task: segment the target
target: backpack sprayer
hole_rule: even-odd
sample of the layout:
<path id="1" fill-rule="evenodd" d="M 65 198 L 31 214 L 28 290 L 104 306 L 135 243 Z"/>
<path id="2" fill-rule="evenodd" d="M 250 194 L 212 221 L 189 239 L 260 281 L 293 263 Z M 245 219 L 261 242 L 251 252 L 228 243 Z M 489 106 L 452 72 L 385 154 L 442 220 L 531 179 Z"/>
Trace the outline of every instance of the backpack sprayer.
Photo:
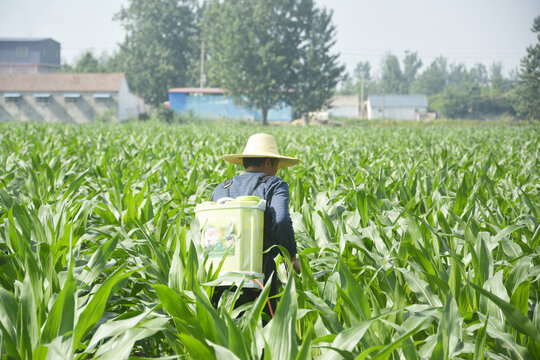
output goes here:
<path id="1" fill-rule="evenodd" d="M 201 246 L 208 255 L 206 266 L 207 270 L 212 266 L 215 270 L 223 260 L 223 263 L 220 273 L 232 272 L 241 274 L 250 275 L 250 280 L 245 281 L 244 287 L 261 289 L 264 277 L 262 268 L 264 212 L 266 208 L 266 201 L 256 196 L 240 196 L 235 199 L 231 198 L 222 198 L 215 202 L 204 202 L 195 206 L 195 213 L 202 229 L 201 238 Z M 232 282 L 222 281 L 221 286 L 233 285 Z"/>

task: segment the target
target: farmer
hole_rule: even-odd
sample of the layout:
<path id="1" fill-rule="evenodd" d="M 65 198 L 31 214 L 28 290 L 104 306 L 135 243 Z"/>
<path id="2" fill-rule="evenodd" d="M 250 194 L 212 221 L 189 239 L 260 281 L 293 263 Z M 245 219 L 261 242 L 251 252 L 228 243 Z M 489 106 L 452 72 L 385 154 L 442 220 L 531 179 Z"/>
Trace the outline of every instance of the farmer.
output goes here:
<path id="1" fill-rule="evenodd" d="M 224 197 L 235 198 L 239 196 L 254 195 L 266 200 L 266 207 L 264 218 L 263 252 L 275 245 L 279 245 L 287 249 L 291 258 L 294 270 L 298 273 L 300 272 L 300 265 L 296 256 L 297 252 L 295 238 L 289 211 L 289 187 L 285 181 L 276 176 L 278 169 L 295 165 L 299 163 L 299 159 L 280 155 L 274 137 L 267 134 L 255 134 L 250 137 L 242 154 L 231 154 L 222 156 L 223 159 L 234 164 L 243 165 L 245 172 L 231 179 L 225 181 L 216 187 L 212 196 L 212 202 Z M 271 287 L 269 296 L 277 295 L 277 276 L 274 258 L 279 252 L 279 248 L 275 247 L 263 254 L 263 270 L 265 282 L 273 275 L 271 284 L 264 284 Z M 259 293 L 248 289 L 244 289 L 242 303 L 255 300 Z M 216 303 L 224 289 L 215 288 L 214 301 Z M 270 299 L 271 306 L 274 312 L 276 308 L 276 299 Z"/>

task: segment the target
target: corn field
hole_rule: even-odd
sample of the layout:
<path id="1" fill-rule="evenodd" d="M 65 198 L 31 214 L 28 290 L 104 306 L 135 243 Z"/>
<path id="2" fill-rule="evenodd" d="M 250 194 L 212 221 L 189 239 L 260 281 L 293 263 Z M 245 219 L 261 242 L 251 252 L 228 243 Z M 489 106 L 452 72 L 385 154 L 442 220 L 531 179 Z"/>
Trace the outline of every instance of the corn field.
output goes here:
<path id="1" fill-rule="evenodd" d="M 0 359 L 261 359 L 540 359 L 540 135 L 539 126 L 346 126 L 342 128 L 260 127 L 236 124 L 170 125 L 155 123 L 99 124 L 83 125 L 28 123 L 2 123 L 0 131 Z M 200 230 L 194 219 L 194 205 L 209 199 L 214 186 L 242 170 L 220 159 L 221 154 L 240 152 L 249 136 L 262 131 L 275 135 L 282 154 L 300 158 L 302 163 L 277 174 L 290 184 L 292 217 L 299 250 L 302 274 L 287 271 L 290 258 L 278 256 L 279 304 L 272 319 L 262 311 L 268 296 L 267 287 L 254 303 L 234 308 L 240 290 L 225 293 L 216 309 L 210 303 L 218 274 L 204 269 L 205 256 L 198 245 Z"/>

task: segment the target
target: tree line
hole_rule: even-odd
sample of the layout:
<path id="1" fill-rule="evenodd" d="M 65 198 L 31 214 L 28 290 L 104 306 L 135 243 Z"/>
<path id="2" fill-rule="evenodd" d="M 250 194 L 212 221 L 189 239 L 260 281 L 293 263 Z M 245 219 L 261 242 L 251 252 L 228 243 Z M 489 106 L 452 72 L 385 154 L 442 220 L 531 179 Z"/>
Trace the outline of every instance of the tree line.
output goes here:
<path id="1" fill-rule="evenodd" d="M 468 70 L 464 64 L 449 63 L 448 59 L 442 56 L 436 57 L 422 72 L 423 63 L 419 58 L 416 52 L 406 52 L 401 64 L 398 57 L 390 53 L 386 54 L 381 61 L 380 75 L 376 78 L 371 76 L 371 66 L 369 62 L 359 62 L 356 67 L 352 76 L 347 76 L 339 92 L 343 94 L 361 94 L 363 89 L 365 99 L 370 94 L 424 94 L 428 96 L 430 110 L 435 111 L 441 116 L 449 118 L 477 118 L 505 115 L 515 115 L 515 110 L 512 104 L 512 98 L 517 82 L 517 74 L 513 73 L 508 77 L 504 77 L 501 63 L 495 62 L 488 70 L 484 64 L 477 64 Z"/>
<path id="2" fill-rule="evenodd" d="M 380 76 L 372 77 L 370 62 L 360 61 L 352 74 L 346 74 L 337 54 L 332 52 L 336 34 L 331 11 L 316 6 L 314 0 L 210 0 L 202 2 L 194 0 L 162 0 L 156 1 L 130 0 L 129 5 L 116 14 L 114 19 L 120 22 L 126 32 L 126 36 L 118 52 L 97 58 L 90 52 L 83 53 L 73 66 L 63 65 L 63 71 L 86 72 L 124 72 L 132 90 L 144 98 L 147 103 L 157 105 L 167 100 L 169 87 L 220 87 L 226 89 L 238 102 L 260 109 L 264 124 L 269 109 L 277 105 L 286 104 L 292 106 L 299 116 L 326 107 L 340 82 L 339 94 L 360 94 L 363 88 L 364 99 L 370 94 L 427 94 L 430 109 L 447 118 L 483 118 L 503 115 L 540 120 L 540 15 L 534 20 L 532 31 L 538 34 L 538 42 L 528 48 L 519 70 L 504 75 L 501 63 L 495 62 L 488 68 L 480 63 L 469 69 L 463 64 L 450 62 L 442 55 L 425 66 L 416 52 L 407 52 L 401 62 L 396 55 L 389 53 L 382 58 Z"/>
<path id="3" fill-rule="evenodd" d="M 501 62 L 495 62 L 488 68 L 483 64 L 478 64 L 468 69 L 463 63 L 451 63 L 443 56 L 436 57 L 427 67 L 423 68 L 423 63 L 416 52 L 406 52 L 401 64 L 397 56 L 389 53 L 384 56 L 381 62 L 381 68 L 379 77 L 372 77 L 370 63 L 366 61 L 359 61 L 352 74 L 346 74 L 339 93 L 344 94 L 363 94 L 365 99 L 370 94 L 427 94 L 430 109 L 447 118 L 466 118 L 479 119 L 497 116 L 517 116 L 523 119 L 540 119 L 540 15 L 535 19 L 531 30 L 537 34 L 538 42 L 528 47 L 527 54 L 521 61 L 519 71 L 514 70 L 505 76 Z"/>
<path id="4" fill-rule="evenodd" d="M 336 33 L 331 11 L 316 6 L 314 0 L 231 0 L 227 1 L 211 0 L 202 2 L 191 0 L 162 0 L 156 1 L 133 0 L 115 16 L 127 33 L 118 52 L 108 59 L 92 59 L 92 53 L 84 54 L 71 69 L 66 67 L 64 71 L 75 71 L 87 69 L 124 72 L 132 89 L 151 104 L 158 105 L 167 99 L 168 88 L 199 86 L 224 88 L 240 103 L 260 109 L 262 122 L 266 124 L 266 118 L 270 108 L 284 104 L 292 106 L 299 116 L 327 106 L 345 67 L 339 63 L 338 54 L 332 53 Z"/>

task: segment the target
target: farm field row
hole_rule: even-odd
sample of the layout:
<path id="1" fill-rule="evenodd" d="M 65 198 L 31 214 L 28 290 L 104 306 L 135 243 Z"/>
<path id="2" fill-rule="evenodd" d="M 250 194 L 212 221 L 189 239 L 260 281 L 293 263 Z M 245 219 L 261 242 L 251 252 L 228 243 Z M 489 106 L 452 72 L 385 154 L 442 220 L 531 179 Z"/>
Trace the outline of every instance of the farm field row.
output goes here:
<path id="1" fill-rule="evenodd" d="M 340 128 L 261 127 L 235 124 L 169 125 L 155 123 L 95 124 L 76 126 L 67 124 L 0 123 L 0 359 L 142 358 L 249 359 L 269 358 L 280 359 L 451 359 L 540 359 L 540 133 L 538 125 L 512 126 L 347 126 Z M 208 200 L 216 184 L 242 171 L 219 158 L 224 154 L 240 152 L 249 136 L 257 132 L 273 133 L 283 154 L 301 158 L 301 164 L 277 173 L 290 184 L 292 216 L 300 254 L 301 275 L 286 272 L 287 258 L 278 258 L 281 298 L 273 318 L 263 327 L 261 319 L 267 291 L 252 305 L 233 310 L 235 293 L 226 294 L 216 310 L 209 304 L 217 274 L 205 271 L 197 224 L 193 222 L 195 204 Z"/>

